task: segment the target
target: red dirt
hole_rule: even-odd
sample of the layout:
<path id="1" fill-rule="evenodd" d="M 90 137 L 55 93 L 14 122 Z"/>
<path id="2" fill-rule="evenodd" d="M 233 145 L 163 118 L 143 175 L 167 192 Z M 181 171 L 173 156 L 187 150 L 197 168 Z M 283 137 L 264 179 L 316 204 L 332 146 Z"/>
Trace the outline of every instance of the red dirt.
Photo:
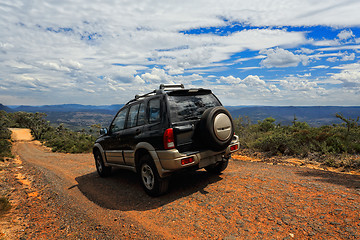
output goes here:
<path id="1" fill-rule="evenodd" d="M 53 153 L 43 147 L 32 142 L 16 142 L 12 148 L 19 158 L 7 162 L 8 166 L 0 172 L 5 185 L 12 189 L 9 193 L 13 208 L 3 219 L 1 235 L 6 239 L 46 239 L 50 238 L 71 239 L 122 239 L 126 238 L 139 239 L 297 239 L 360 239 L 360 175 L 350 175 L 300 167 L 277 165 L 239 160 L 241 157 L 233 158 L 222 175 L 214 176 L 202 170 L 194 172 L 178 174 L 172 178 L 170 190 L 166 195 L 153 199 L 144 193 L 134 173 L 115 169 L 112 176 L 105 179 L 98 177 L 91 154 L 67 154 Z"/>

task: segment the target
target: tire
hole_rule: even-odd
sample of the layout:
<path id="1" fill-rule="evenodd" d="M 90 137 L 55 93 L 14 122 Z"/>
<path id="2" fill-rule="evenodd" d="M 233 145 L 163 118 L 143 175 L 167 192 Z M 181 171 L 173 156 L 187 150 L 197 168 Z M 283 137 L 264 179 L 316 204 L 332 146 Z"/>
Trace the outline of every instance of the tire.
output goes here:
<path id="1" fill-rule="evenodd" d="M 159 196 L 163 194 L 168 190 L 169 180 L 168 178 L 161 178 L 158 173 L 154 163 L 152 159 L 149 155 L 143 155 L 140 160 L 139 169 L 138 167 L 138 172 L 141 184 L 143 187 L 146 193 L 150 196 L 155 197 Z"/>
<path id="2" fill-rule="evenodd" d="M 99 176 L 104 178 L 110 176 L 111 174 L 111 167 L 109 166 L 105 166 L 101 153 L 99 151 L 95 151 L 94 155 L 96 168 L 99 175 Z"/>
<path id="3" fill-rule="evenodd" d="M 234 133 L 233 121 L 231 115 L 228 110 L 223 107 L 215 107 L 206 110 L 203 114 L 200 121 L 199 126 L 199 137 L 198 141 L 203 144 L 203 147 L 208 148 L 215 151 L 221 151 L 226 149 L 232 140 Z"/>
<path id="4" fill-rule="evenodd" d="M 215 174 L 219 174 L 225 170 L 227 168 L 229 160 L 228 159 L 224 159 L 223 161 L 218 162 L 213 165 L 211 165 L 207 167 L 205 167 L 205 170 L 210 173 Z"/>

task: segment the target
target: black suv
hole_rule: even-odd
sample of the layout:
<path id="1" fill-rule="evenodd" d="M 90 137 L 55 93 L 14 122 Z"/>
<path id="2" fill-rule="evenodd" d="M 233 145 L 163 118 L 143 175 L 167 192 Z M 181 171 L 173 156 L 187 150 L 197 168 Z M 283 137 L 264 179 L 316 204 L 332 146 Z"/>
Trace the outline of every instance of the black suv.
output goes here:
<path id="1" fill-rule="evenodd" d="M 144 95 L 137 95 L 122 108 L 118 112 L 108 128 L 103 128 L 100 132 L 101 136 L 96 140 L 93 150 L 98 174 L 102 177 L 110 175 L 112 166 L 128 169 L 138 173 L 145 192 L 151 196 L 157 196 L 163 194 L 168 189 L 169 176 L 173 173 L 180 170 L 205 168 L 208 172 L 221 173 L 227 166 L 231 153 L 237 151 L 239 147 L 238 137 L 234 133 L 233 122 L 230 114 L 210 90 L 201 88 L 195 89 L 184 89 L 184 85 L 165 85 L 161 84 L 159 89 Z"/>

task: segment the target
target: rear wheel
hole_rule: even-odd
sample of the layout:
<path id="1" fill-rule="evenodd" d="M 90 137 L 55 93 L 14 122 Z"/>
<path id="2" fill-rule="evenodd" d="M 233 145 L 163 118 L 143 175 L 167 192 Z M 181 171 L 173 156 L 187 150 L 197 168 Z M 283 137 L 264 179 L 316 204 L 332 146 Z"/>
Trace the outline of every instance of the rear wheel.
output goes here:
<path id="1" fill-rule="evenodd" d="M 104 163 L 100 152 L 98 151 L 97 150 L 94 154 L 96 167 L 98 174 L 102 177 L 107 177 L 111 175 L 111 168 L 110 166 L 106 167 Z"/>
<path id="2" fill-rule="evenodd" d="M 151 196 L 155 197 L 164 194 L 168 189 L 169 180 L 166 178 L 161 178 L 158 173 L 154 163 L 150 156 L 149 155 L 145 155 L 140 158 L 139 174 L 140 180 L 143 187 L 146 193 Z"/>
<path id="3" fill-rule="evenodd" d="M 229 160 L 227 159 L 223 159 L 225 160 L 216 163 L 207 167 L 205 167 L 205 170 L 210 173 L 216 174 L 220 174 L 222 172 L 227 168 Z"/>

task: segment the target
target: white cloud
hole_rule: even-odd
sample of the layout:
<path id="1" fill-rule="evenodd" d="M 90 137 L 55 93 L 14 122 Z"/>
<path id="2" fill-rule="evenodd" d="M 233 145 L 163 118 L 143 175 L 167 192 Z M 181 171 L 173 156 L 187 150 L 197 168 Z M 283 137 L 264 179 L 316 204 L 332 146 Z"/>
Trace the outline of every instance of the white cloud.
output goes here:
<path id="1" fill-rule="evenodd" d="M 350 38 L 353 38 L 355 36 L 351 30 L 344 30 L 340 32 L 337 36 L 340 40 L 346 40 Z"/>
<path id="2" fill-rule="evenodd" d="M 338 58 L 336 57 L 329 57 L 331 58 L 327 58 L 326 61 L 330 62 L 334 62 L 338 61 Z"/>
<path id="3" fill-rule="evenodd" d="M 344 46 L 328 47 L 324 48 L 320 48 L 317 50 L 322 51 L 334 51 L 349 50 L 353 50 L 355 51 L 360 49 L 360 45 L 342 45 Z"/>
<path id="4" fill-rule="evenodd" d="M 341 61 L 351 61 L 355 59 L 355 53 L 348 54 L 347 52 L 344 52 L 343 57 L 342 55 Z"/>
<path id="5" fill-rule="evenodd" d="M 239 78 L 236 78 L 232 76 L 225 77 L 223 76 L 216 82 L 220 83 L 231 84 L 236 85 L 234 84 L 239 84 L 243 81 Z"/>
<path id="6" fill-rule="evenodd" d="M 302 75 L 301 74 L 297 74 L 297 77 L 303 78 L 307 78 L 311 77 L 311 73 L 306 73 Z"/>
<path id="7" fill-rule="evenodd" d="M 333 74 L 331 77 L 332 80 L 342 82 L 344 88 L 355 88 L 359 90 L 360 90 L 360 65 L 359 63 L 355 63 L 353 64 L 344 65 L 336 68 L 341 69 L 340 73 Z"/>
<path id="8" fill-rule="evenodd" d="M 278 68 L 283 67 L 296 67 L 301 62 L 304 66 L 308 64 L 308 57 L 305 55 L 296 55 L 289 51 L 281 48 L 277 48 L 273 49 L 268 49 L 260 51 L 260 54 L 264 54 L 268 56 L 260 62 L 261 65 L 267 68 L 278 67 Z"/>
<path id="9" fill-rule="evenodd" d="M 315 51 L 314 50 L 306 48 L 301 48 L 301 49 L 294 52 L 298 53 L 311 54 Z"/>
<path id="10" fill-rule="evenodd" d="M 279 85 L 286 89 L 293 91 L 310 91 L 317 87 L 317 84 L 314 82 L 305 79 L 297 78 L 293 78 L 293 77 L 285 80 L 281 80 Z"/>
<path id="11" fill-rule="evenodd" d="M 154 83 L 174 83 L 170 80 L 170 76 L 166 74 L 165 70 L 157 68 L 153 68 L 151 71 L 151 73 L 146 73 L 141 75 L 141 80 L 142 78 L 145 82 Z"/>
<path id="12" fill-rule="evenodd" d="M 226 71 L 235 63 L 244 62 L 243 71 L 257 68 L 245 64 L 253 60 L 263 59 L 262 66 L 269 68 L 289 67 L 301 64 L 305 66 L 316 57 L 305 56 L 314 52 L 308 48 L 302 48 L 295 54 L 285 49 L 298 48 L 307 44 L 320 44 L 306 39 L 306 32 L 274 28 L 261 28 L 261 26 L 307 26 L 322 25 L 338 27 L 358 25 L 360 3 L 356 1 L 341 3 L 335 0 L 316 2 L 309 0 L 290 3 L 284 0 L 260 1 L 205 0 L 193 1 L 185 0 L 180 2 L 166 1 L 93 1 L 3 0 L 0 7 L 0 102 L 5 101 L 10 104 L 27 103 L 49 104 L 63 102 L 103 104 L 126 101 L 128 97 L 141 91 L 147 91 L 160 83 L 184 82 L 191 85 L 193 81 L 206 82 L 206 72 Z M 233 22 L 248 24 L 252 28 L 223 35 L 207 34 L 185 34 L 180 31 L 210 27 L 220 27 Z M 338 36 L 337 41 L 328 42 L 330 47 L 320 51 L 360 50 L 360 45 L 343 46 L 338 44 L 350 41 L 357 41 L 351 30 L 344 30 Z M 240 86 L 252 85 L 264 90 L 252 94 L 261 98 L 262 94 L 270 99 L 272 95 L 265 90 L 276 90 L 259 77 L 251 75 L 241 80 Z M 253 57 L 243 57 L 236 61 L 233 56 L 239 56 L 246 51 L 259 51 L 265 49 L 266 54 Z M 345 56 L 326 56 L 349 61 L 355 60 L 356 55 L 350 51 Z M 235 75 L 232 79 L 222 79 L 226 81 L 240 81 Z M 7 97 L 16 94 L 18 100 L 14 97 Z"/>
<path id="13" fill-rule="evenodd" d="M 357 43 L 357 39 L 356 39 L 354 34 L 353 33 L 350 29 L 346 30 L 342 30 L 337 36 L 337 38 L 331 40 L 327 39 L 315 41 L 312 44 L 316 46 L 332 46 L 328 48 L 323 48 L 320 50 L 324 51 L 332 49 L 337 49 L 337 50 L 349 48 L 350 49 L 357 48 L 357 46 L 350 45 L 346 46 L 340 46 L 343 44 L 350 44 Z"/>
<path id="14" fill-rule="evenodd" d="M 325 69 L 329 68 L 329 66 L 323 65 L 316 65 L 318 66 L 314 66 L 310 68 L 317 69 Z"/>
<path id="15" fill-rule="evenodd" d="M 266 85 L 265 81 L 264 81 L 259 78 L 259 76 L 253 75 L 248 75 L 243 81 L 244 84 L 250 87 L 255 87 L 264 86 Z"/>
<path id="16" fill-rule="evenodd" d="M 345 52 L 341 52 L 328 54 L 317 54 L 316 57 L 322 57 L 333 56 L 326 59 L 326 61 L 330 62 L 345 61 L 353 61 L 355 58 L 355 53 L 348 53 L 346 50 Z M 315 58 L 315 55 L 314 56 Z"/>
<path id="17" fill-rule="evenodd" d="M 332 46 L 339 46 L 340 44 L 339 40 L 337 39 L 333 40 L 321 40 L 315 41 L 312 43 L 314 46 L 327 47 L 331 46 L 331 48 L 335 48 Z M 326 48 L 322 48 L 321 50 L 325 49 Z"/>
<path id="18" fill-rule="evenodd" d="M 249 70 L 259 69 L 262 68 L 257 66 L 255 67 L 246 67 L 238 68 L 238 69 L 246 71 Z"/>
<path id="19" fill-rule="evenodd" d="M 265 81 L 261 80 L 259 76 L 255 75 L 248 75 L 247 77 L 242 80 L 233 76 L 229 76 L 225 77 L 223 76 L 218 79 L 217 83 L 234 85 L 238 85 L 240 84 L 245 87 L 265 87 L 266 85 Z"/>
<path id="20" fill-rule="evenodd" d="M 280 89 L 278 89 L 278 87 L 276 85 L 272 84 L 269 86 L 269 88 L 272 92 L 276 94 L 280 93 Z"/>

